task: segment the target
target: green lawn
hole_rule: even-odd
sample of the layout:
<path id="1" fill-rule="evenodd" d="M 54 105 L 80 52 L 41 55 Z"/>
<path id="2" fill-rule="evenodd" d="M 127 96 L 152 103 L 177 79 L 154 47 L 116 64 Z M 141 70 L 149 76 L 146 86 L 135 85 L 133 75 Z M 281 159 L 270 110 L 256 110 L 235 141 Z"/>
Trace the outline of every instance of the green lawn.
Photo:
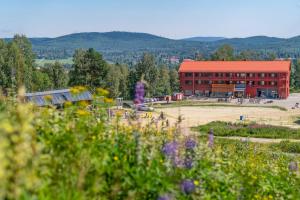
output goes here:
<path id="1" fill-rule="evenodd" d="M 293 129 L 285 127 L 277 126 L 265 125 L 261 125 L 254 123 L 234 123 L 215 121 L 217 122 L 212 122 L 205 125 L 202 125 L 198 127 L 193 128 L 203 134 L 207 134 L 211 128 L 212 130 L 213 128 L 214 135 L 223 137 L 230 136 L 250 137 L 263 138 L 271 138 L 294 139 L 300 139 L 300 130 L 298 129 Z"/>
<path id="2" fill-rule="evenodd" d="M 37 64 L 37 65 L 42 67 L 46 64 L 48 63 L 52 64 L 56 62 L 57 61 L 63 64 L 67 64 L 72 65 L 73 63 L 73 61 L 71 57 L 70 58 L 62 59 L 51 60 L 49 59 L 37 59 L 35 60 Z"/>

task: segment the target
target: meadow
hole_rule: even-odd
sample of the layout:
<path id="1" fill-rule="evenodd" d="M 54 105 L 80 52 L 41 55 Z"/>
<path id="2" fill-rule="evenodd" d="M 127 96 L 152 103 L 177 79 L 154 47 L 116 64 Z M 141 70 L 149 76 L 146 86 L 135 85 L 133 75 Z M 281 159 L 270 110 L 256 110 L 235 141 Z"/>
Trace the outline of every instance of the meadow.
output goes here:
<path id="1" fill-rule="evenodd" d="M 46 64 L 53 64 L 57 61 L 61 63 L 63 65 L 72 65 L 73 63 L 72 57 L 68 57 L 70 58 L 60 59 L 55 59 L 57 60 L 49 59 L 36 59 L 35 61 L 37 65 L 42 67 Z"/>
<path id="2" fill-rule="evenodd" d="M 9 99 L 1 97 L 0 105 L 0 199 L 61 199 L 65 200 L 74 199 L 129 199 L 155 199 L 164 200 L 187 199 L 296 199 L 300 199 L 300 177 L 298 165 L 300 159 L 297 154 L 284 154 L 279 147 L 274 146 L 273 150 L 263 145 L 246 142 L 223 140 L 210 136 L 198 134 L 182 135 L 178 127 L 157 126 L 153 125 L 141 126 L 140 120 L 134 116 L 128 118 L 126 126 L 121 124 L 122 116 L 117 113 L 115 118 L 108 118 L 107 109 L 113 105 L 113 100 L 106 97 L 96 100 L 90 106 L 86 101 L 75 104 L 67 102 L 64 109 L 60 110 L 50 107 L 38 108 L 33 105 L 23 103 L 22 98 L 16 99 Z M 107 96 L 106 90 L 98 89 L 96 96 Z"/>
<path id="3" fill-rule="evenodd" d="M 203 133 L 207 133 L 210 129 L 214 130 L 215 135 L 220 136 L 235 136 L 248 137 L 267 138 L 271 138 L 294 139 L 300 139 L 300 130 L 281 126 L 265 125 L 260 124 L 253 122 L 239 122 L 235 123 L 229 122 L 214 121 L 205 125 L 200 125 L 198 128 L 194 128 L 194 130 L 198 130 Z"/>

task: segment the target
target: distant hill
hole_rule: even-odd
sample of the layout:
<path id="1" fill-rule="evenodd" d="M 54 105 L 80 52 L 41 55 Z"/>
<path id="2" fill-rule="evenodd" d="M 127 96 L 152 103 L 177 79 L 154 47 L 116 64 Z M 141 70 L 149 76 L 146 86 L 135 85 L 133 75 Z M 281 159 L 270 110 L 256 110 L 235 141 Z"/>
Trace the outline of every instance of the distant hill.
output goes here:
<path id="1" fill-rule="evenodd" d="M 89 48 L 93 48 L 102 53 L 105 58 L 109 61 L 116 62 L 120 62 L 133 63 L 137 61 L 144 52 L 149 52 L 155 55 L 158 60 L 163 61 L 168 61 L 170 57 L 176 57 L 180 59 L 187 58 L 194 58 L 196 53 L 200 53 L 206 57 L 216 50 L 220 46 L 224 44 L 228 44 L 234 47 L 235 51 L 238 52 L 245 50 L 252 50 L 261 52 L 265 54 L 270 52 L 274 53 L 279 57 L 300 57 L 300 36 L 287 39 L 263 36 L 257 36 L 245 38 L 230 38 L 230 39 L 219 37 L 197 37 L 180 40 L 175 40 L 158 36 L 145 33 L 119 32 L 108 32 L 104 33 L 92 32 L 87 33 L 76 33 L 54 38 L 29 38 L 33 45 L 33 49 L 38 58 L 55 59 L 68 58 L 72 56 L 75 50 L 81 48 L 85 49 Z"/>
<path id="2" fill-rule="evenodd" d="M 213 42 L 226 39 L 227 38 L 221 37 L 193 37 L 189 38 L 182 39 L 182 40 L 187 41 L 191 41 L 206 42 Z"/>

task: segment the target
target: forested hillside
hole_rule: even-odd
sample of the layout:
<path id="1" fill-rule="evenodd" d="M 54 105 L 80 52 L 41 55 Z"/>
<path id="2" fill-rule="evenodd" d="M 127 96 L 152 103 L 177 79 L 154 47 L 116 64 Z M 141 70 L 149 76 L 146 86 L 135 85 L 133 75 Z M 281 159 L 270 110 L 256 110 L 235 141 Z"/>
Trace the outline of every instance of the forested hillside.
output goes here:
<path id="1" fill-rule="evenodd" d="M 234 38 L 230 39 L 214 38 L 198 38 L 191 39 L 175 40 L 153 35 L 144 33 L 116 32 L 101 33 L 93 32 L 91 33 L 77 33 L 54 38 L 30 38 L 29 40 L 32 42 L 33 50 L 36 54 L 38 58 L 55 59 L 59 59 L 72 57 L 76 49 L 82 48 L 85 49 L 92 48 L 102 53 L 105 59 L 111 62 L 115 62 L 131 64 L 132 63 L 136 64 L 139 59 L 144 52 L 152 53 L 160 63 L 166 63 L 170 62 L 171 58 L 175 56 L 178 60 L 185 58 L 195 58 L 195 55 L 201 54 L 203 58 L 208 58 L 216 49 L 225 44 L 231 45 L 235 50 L 236 54 L 246 50 L 256 51 L 265 59 L 268 54 L 272 53 L 279 58 L 288 58 L 286 57 L 296 58 L 300 58 L 300 36 L 287 39 L 262 36 L 258 36 L 246 38 Z"/>

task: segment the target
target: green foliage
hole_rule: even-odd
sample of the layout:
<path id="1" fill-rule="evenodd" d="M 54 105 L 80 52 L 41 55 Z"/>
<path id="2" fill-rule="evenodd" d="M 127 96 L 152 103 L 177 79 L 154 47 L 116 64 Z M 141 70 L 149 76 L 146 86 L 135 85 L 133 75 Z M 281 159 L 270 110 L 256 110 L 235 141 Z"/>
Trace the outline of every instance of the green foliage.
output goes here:
<path id="1" fill-rule="evenodd" d="M 130 93 L 132 97 L 134 94 L 134 87 L 137 81 L 143 79 L 146 84 L 146 96 L 151 97 L 158 96 L 169 95 L 174 92 L 179 92 L 179 85 L 178 72 L 174 69 L 170 69 L 163 65 L 158 67 L 153 54 L 145 53 L 142 57 L 140 61 L 134 66 L 134 68 L 129 71 L 128 80 L 129 87 L 131 88 Z"/>
<path id="2" fill-rule="evenodd" d="M 43 72 L 40 70 L 36 70 L 33 72 L 33 76 L 32 79 L 34 83 L 32 87 L 32 91 L 45 91 L 49 90 L 53 88 L 53 85 L 50 78 L 47 73 Z"/>
<path id="3" fill-rule="evenodd" d="M 141 81 L 142 77 L 146 83 L 146 96 L 153 96 L 155 93 L 156 86 L 158 78 L 158 69 L 157 69 L 154 56 L 148 53 L 145 53 L 142 58 L 139 62 L 135 67 L 136 78 Z"/>
<path id="4" fill-rule="evenodd" d="M 123 126 L 118 117 L 108 121 L 107 110 L 108 104 L 95 101 L 92 107 L 95 109 L 88 108 L 86 103 L 82 102 L 77 105 L 66 104 L 64 110 L 57 110 L 53 108 L 36 108 L 19 103 L 15 104 L 3 99 L 0 102 L 0 130 L 0 160 L 0 199 L 7 199 L 106 199 L 157 199 L 162 195 L 169 194 L 174 199 L 299 199 L 299 187 L 300 181 L 298 172 L 289 171 L 289 165 L 290 161 L 299 162 L 299 157 L 293 157 L 283 154 L 275 154 L 262 146 L 246 143 L 215 140 L 215 145 L 212 149 L 207 147 L 206 141 L 201 137 L 193 137 L 197 147 L 191 150 L 185 149 L 186 138 L 176 134 L 176 129 L 160 130 L 150 127 L 141 129 L 137 126 Z M 163 145 L 175 139 L 179 147 L 177 152 L 178 160 L 193 155 L 193 164 L 191 168 L 176 164 L 162 152 Z M 181 192 L 180 183 L 188 178 L 195 184 L 195 189 L 189 195 Z"/>
<path id="5" fill-rule="evenodd" d="M 234 50 L 230 45 L 226 44 L 224 45 L 223 45 L 217 49 L 215 53 L 211 55 L 211 59 L 213 60 L 217 60 L 217 61 L 221 60 L 228 61 L 234 60 Z"/>
<path id="6" fill-rule="evenodd" d="M 39 167 L 40 151 L 41 144 L 38 141 L 35 129 L 32 123 L 38 117 L 33 114 L 33 108 L 29 105 L 16 104 L 12 102 L 3 101 L 1 96 L 0 105 L 1 109 L 0 114 L 0 199 L 20 199 L 20 197 L 37 191 L 39 185 L 37 169 Z"/>
<path id="7" fill-rule="evenodd" d="M 62 64 L 58 62 L 53 63 L 55 64 L 46 64 L 43 70 L 48 76 L 52 84 L 52 89 L 59 89 L 66 88 L 67 86 L 68 81 L 68 77 L 64 68 Z"/>
<path id="8" fill-rule="evenodd" d="M 109 70 L 106 79 L 106 86 L 108 89 L 110 93 L 110 96 L 114 98 L 118 97 L 122 97 L 126 99 L 130 99 L 129 95 L 128 86 L 128 80 L 129 70 L 127 66 L 125 65 L 115 64 L 117 65 L 109 65 Z"/>
<path id="9" fill-rule="evenodd" d="M 298 142 L 291 142 L 287 140 L 285 141 L 281 141 L 280 143 L 276 144 L 272 144 L 271 147 L 273 149 L 279 149 L 284 152 L 289 153 L 300 153 L 300 143 Z"/>
<path id="10" fill-rule="evenodd" d="M 155 91 L 155 95 L 160 96 L 171 94 L 171 81 L 170 77 L 169 70 L 166 66 L 160 66 L 158 70 L 157 79 Z"/>
<path id="11" fill-rule="evenodd" d="M 294 70 L 293 79 L 295 88 L 300 88 L 300 60 L 297 60 L 294 65 Z"/>
<path id="12" fill-rule="evenodd" d="M 293 129 L 285 127 L 266 125 L 261 125 L 254 123 L 235 123 L 225 122 L 215 121 L 217 122 L 212 122 L 208 124 L 199 126 L 197 129 L 201 132 L 203 133 L 207 133 L 211 128 L 214 130 L 214 134 L 217 136 L 235 136 L 248 137 L 269 138 L 275 138 L 296 139 L 300 139 L 300 130 L 298 129 Z"/>
<path id="13" fill-rule="evenodd" d="M 88 86 L 92 88 L 100 87 L 104 87 L 105 85 L 105 79 L 107 75 L 108 71 L 108 65 L 103 59 L 101 54 L 90 48 L 91 49 L 85 50 L 77 50 L 75 53 L 73 58 L 74 62 L 73 69 L 70 73 L 70 85 L 72 86 L 79 85 Z"/>

